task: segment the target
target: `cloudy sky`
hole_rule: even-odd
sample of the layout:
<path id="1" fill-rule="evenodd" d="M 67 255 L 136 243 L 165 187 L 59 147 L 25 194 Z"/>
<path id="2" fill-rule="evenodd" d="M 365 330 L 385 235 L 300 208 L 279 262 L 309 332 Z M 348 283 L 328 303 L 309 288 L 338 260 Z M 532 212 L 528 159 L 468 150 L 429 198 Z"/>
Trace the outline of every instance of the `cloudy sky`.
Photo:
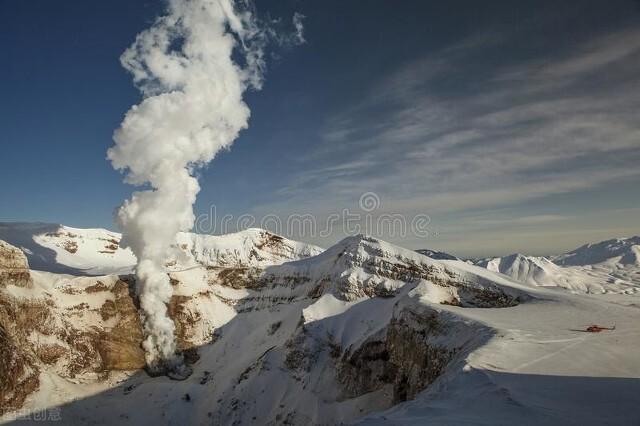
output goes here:
<path id="1" fill-rule="evenodd" d="M 590 241 L 640 233 L 640 2 L 631 0 L 592 1 L 312 1 L 258 1 L 257 11 L 282 31 L 294 31 L 292 16 L 302 13 L 306 44 L 272 48 L 263 90 L 249 93 L 245 99 L 252 111 L 250 126 L 230 148 L 199 173 L 202 188 L 196 207 L 203 220 L 214 205 L 216 229 L 201 228 L 219 233 L 223 215 L 233 215 L 228 230 L 238 226 L 237 219 L 248 213 L 272 226 L 280 219 L 282 233 L 327 246 L 345 235 L 344 221 L 325 230 L 329 218 L 358 213 L 361 229 L 411 248 L 437 248 L 467 257 L 522 252 L 545 254 L 560 252 Z M 117 58 L 163 8 L 162 1 L 100 1 L 0 0 L 0 138 L 1 220 L 47 221 L 82 227 L 113 227 L 112 212 L 132 191 L 104 158 L 113 133 L 128 108 L 140 98 Z M 286 227 L 288 217 L 309 214 L 317 218 L 316 230 Z M 382 216 L 405 219 L 408 229 L 376 227 Z M 414 218 L 428 218 L 418 233 L 411 230 Z M 361 206 L 362 195 L 368 193 L 375 204 Z"/>

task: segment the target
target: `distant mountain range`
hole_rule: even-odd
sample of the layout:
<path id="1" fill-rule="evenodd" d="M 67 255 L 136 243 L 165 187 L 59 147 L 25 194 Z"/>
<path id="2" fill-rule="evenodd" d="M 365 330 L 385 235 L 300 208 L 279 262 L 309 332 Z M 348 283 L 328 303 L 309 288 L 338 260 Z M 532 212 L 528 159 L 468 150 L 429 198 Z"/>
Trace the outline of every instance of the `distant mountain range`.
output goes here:
<path id="1" fill-rule="evenodd" d="M 637 292 L 640 286 L 640 237 L 621 238 L 585 245 L 561 255 L 549 257 L 530 256 L 518 253 L 506 256 L 476 260 L 474 264 L 492 271 L 503 273 L 520 282 L 534 286 L 554 286 L 561 287 L 574 291 L 593 293 L 626 292 Z"/>

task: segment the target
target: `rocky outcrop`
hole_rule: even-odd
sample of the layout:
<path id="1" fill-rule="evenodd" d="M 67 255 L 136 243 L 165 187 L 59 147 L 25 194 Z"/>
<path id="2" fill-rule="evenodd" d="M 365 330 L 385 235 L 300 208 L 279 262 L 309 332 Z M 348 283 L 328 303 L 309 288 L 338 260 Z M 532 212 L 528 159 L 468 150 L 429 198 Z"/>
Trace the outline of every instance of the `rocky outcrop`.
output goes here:
<path id="1" fill-rule="evenodd" d="M 0 322 L 0 415 L 13 410 L 20 408 L 28 395 L 38 389 L 39 385 L 39 372 L 32 357 L 21 349 L 19 343 L 17 343 Z"/>
<path id="2" fill-rule="evenodd" d="M 193 299 L 192 296 L 173 295 L 168 307 L 168 316 L 174 321 L 175 327 L 175 334 L 177 342 L 177 347 L 179 351 L 183 351 L 191 349 L 195 346 L 192 341 L 194 337 L 195 329 L 197 325 L 202 319 L 202 314 L 196 310 L 190 309 L 189 302 Z"/>
<path id="3" fill-rule="evenodd" d="M 5 287 L 8 285 L 13 285 L 21 287 L 30 287 L 32 284 L 32 280 L 29 271 L 29 267 L 26 256 L 24 254 L 21 250 L 1 240 L 0 241 L 0 288 Z"/>
<path id="4" fill-rule="evenodd" d="M 0 415 L 5 412 L 20 408 L 28 395 L 39 388 L 40 383 L 37 362 L 27 338 L 31 331 L 38 330 L 47 331 L 48 310 L 46 306 L 38 303 L 23 303 L 0 291 Z"/>
<path id="5" fill-rule="evenodd" d="M 429 249 L 419 249 L 414 251 L 416 251 L 416 252 L 429 257 L 433 259 L 440 260 L 461 260 L 461 259 L 455 256 L 445 252 Z"/>
<path id="6" fill-rule="evenodd" d="M 441 374 L 457 350 L 434 341 L 433 337 L 446 333 L 446 327 L 439 319 L 435 312 L 420 313 L 405 309 L 398 318 L 393 318 L 383 331 L 371 337 L 356 349 L 345 353 L 337 360 L 337 378 L 344 387 L 343 398 L 352 398 L 389 386 L 391 390 L 391 399 L 389 403 L 396 403 L 414 398 L 416 394 L 423 390 Z"/>
<path id="7" fill-rule="evenodd" d="M 114 300 L 106 300 L 101 309 L 102 319 L 116 318 L 117 322 L 115 326 L 100 333 L 98 344 L 98 351 L 102 361 L 101 368 L 108 370 L 130 370 L 143 368 L 145 364 L 145 357 L 141 345 L 143 338 L 143 332 L 139 314 L 130 291 L 130 284 L 122 280 L 118 280 L 111 291 L 114 296 Z"/>
<path id="8" fill-rule="evenodd" d="M 209 270 L 212 282 L 218 283 L 221 285 L 235 289 L 256 289 L 261 288 L 265 282 L 259 279 L 263 269 L 252 267 L 210 267 Z"/>

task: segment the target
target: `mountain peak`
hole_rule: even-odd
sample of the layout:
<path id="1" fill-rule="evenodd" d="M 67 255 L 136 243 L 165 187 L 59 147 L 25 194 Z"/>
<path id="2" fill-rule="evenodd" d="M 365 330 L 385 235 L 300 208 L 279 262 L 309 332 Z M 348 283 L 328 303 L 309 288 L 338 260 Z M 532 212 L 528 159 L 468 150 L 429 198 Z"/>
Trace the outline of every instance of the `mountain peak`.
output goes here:
<path id="1" fill-rule="evenodd" d="M 554 263 L 564 266 L 578 266 L 591 265 L 605 263 L 618 263 L 622 265 L 636 265 L 640 266 L 640 236 L 633 236 L 631 237 L 611 239 L 595 243 L 586 244 L 574 250 L 553 258 Z"/>

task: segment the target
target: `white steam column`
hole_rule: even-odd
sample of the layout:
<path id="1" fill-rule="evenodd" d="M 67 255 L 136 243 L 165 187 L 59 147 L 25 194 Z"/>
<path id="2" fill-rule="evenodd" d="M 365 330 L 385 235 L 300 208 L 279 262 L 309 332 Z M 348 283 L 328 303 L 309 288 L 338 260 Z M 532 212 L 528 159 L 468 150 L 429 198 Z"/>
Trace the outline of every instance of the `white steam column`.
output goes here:
<path id="1" fill-rule="evenodd" d="M 248 7 L 240 11 L 232 0 L 169 0 L 167 15 L 157 19 L 153 26 L 139 34 L 133 44 L 122 54 L 121 63 L 132 75 L 144 98 L 140 104 L 132 106 L 114 135 L 115 145 L 107 151 L 114 168 L 125 172 L 127 183 L 143 187 L 121 206 L 117 213 L 117 220 L 123 232 L 122 245 L 130 247 L 138 259 L 136 273 L 145 337 L 143 345 L 148 369 L 154 373 L 187 374 L 182 359 L 176 352 L 175 327 L 167 312 L 172 290 L 165 265 L 178 232 L 190 230 L 194 222 L 193 205 L 200 188 L 193 174 L 195 169 L 210 162 L 218 151 L 231 145 L 241 130 L 247 127 L 250 112 L 241 95 L 249 87 L 260 88 L 262 81 L 263 57 L 262 47 L 264 39 Z M 235 63 L 231 56 L 237 48 L 242 64 Z"/>

